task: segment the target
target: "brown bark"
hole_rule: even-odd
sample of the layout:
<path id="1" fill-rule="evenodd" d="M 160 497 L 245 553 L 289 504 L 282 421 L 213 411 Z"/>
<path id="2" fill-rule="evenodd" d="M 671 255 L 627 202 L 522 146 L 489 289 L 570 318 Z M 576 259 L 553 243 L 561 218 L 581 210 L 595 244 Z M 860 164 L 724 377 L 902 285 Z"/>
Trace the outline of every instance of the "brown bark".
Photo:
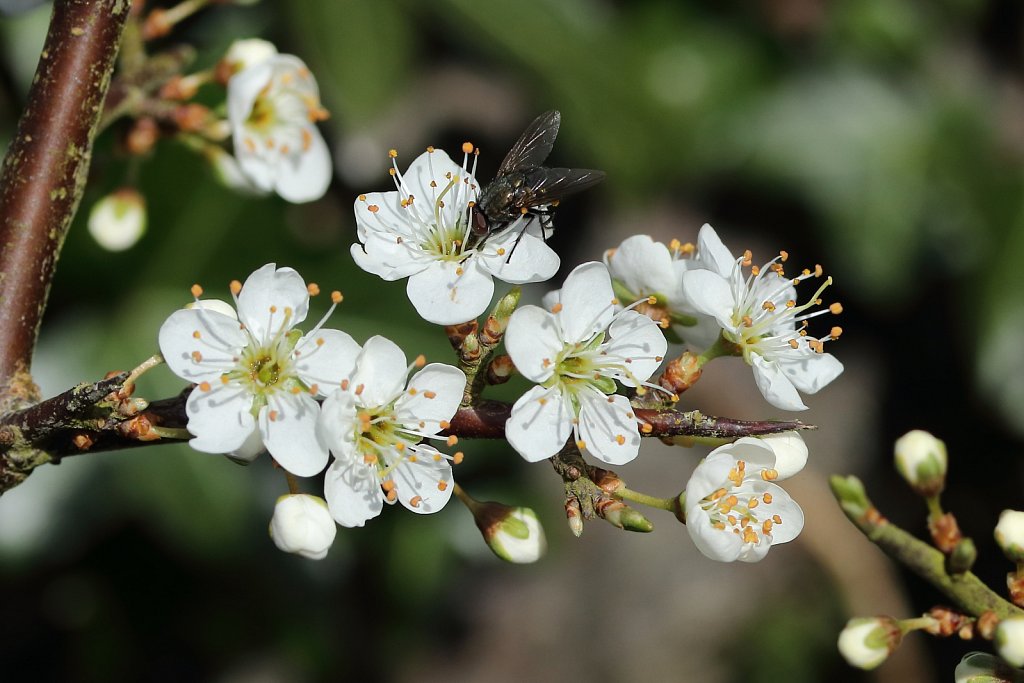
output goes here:
<path id="1" fill-rule="evenodd" d="M 57 0 L 26 106 L 0 172 L 0 388 L 5 395 L 22 390 L 17 384 L 25 382 L 57 258 L 79 203 L 89 167 L 94 136 L 103 107 L 120 40 L 130 7 L 130 0 Z"/>

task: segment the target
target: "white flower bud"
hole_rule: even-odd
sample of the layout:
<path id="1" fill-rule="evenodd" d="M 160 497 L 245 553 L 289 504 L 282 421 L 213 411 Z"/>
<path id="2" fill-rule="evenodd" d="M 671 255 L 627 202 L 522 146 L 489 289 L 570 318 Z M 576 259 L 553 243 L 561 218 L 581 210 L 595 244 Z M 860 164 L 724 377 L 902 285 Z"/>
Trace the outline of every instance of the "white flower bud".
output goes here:
<path id="1" fill-rule="evenodd" d="M 88 221 L 88 230 L 99 245 L 109 251 L 123 251 L 131 247 L 138 241 L 145 231 L 147 220 L 145 198 L 134 189 L 125 187 L 116 191 L 98 201 L 91 209 Z"/>
<path id="2" fill-rule="evenodd" d="M 1003 510 L 994 531 L 995 539 L 1008 559 L 1014 562 L 1024 562 L 1024 512 L 1012 510 Z"/>
<path id="3" fill-rule="evenodd" d="M 955 683 L 1024 683 L 1024 672 L 1009 667 L 997 657 L 988 653 L 972 652 L 965 655 L 954 671 Z"/>
<path id="4" fill-rule="evenodd" d="M 846 661 L 852 666 L 866 670 L 875 668 L 884 662 L 892 651 L 899 645 L 902 635 L 899 625 L 893 619 L 886 617 L 875 617 L 871 618 L 856 618 L 849 620 L 838 638 L 838 649 Z"/>
<path id="5" fill-rule="evenodd" d="M 994 643 L 996 650 L 1001 658 L 1013 666 L 1018 667 L 1024 666 L 1024 616 L 1013 616 L 1002 620 L 997 626 L 994 637 Z"/>
<path id="6" fill-rule="evenodd" d="M 940 492 L 944 486 L 947 469 L 947 453 L 945 443 L 924 430 L 913 430 L 898 439 L 894 447 L 896 468 L 904 479 L 921 495 L 935 495 Z"/>
<path id="7" fill-rule="evenodd" d="M 232 74 L 262 62 L 278 53 L 277 48 L 267 40 L 253 39 L 234 40 L 222 59 Z"/>
<path id="8" fill-rule="evenodd" d="M 270 535 L 277 547 L 283 551 L 300 555 L 309 559 L 324 559 L 336 536 L 336 525 L 329 512 L 325 501 L 321 498 L 305 494 L 290 494 L 281 496 L 276 503 L 270 526 Z"/>
<path id="9" fill-rule="evenodd" d="M 546 552 L 546 539 L 541 525 L 533 510 L 525 507 L 512 507 L 493 502 L 479 503 L 474 501 L 471 506 L 476 523 L 489 547 L 499 558 L 512 563 L 525 564 L 537 561 Z"/>

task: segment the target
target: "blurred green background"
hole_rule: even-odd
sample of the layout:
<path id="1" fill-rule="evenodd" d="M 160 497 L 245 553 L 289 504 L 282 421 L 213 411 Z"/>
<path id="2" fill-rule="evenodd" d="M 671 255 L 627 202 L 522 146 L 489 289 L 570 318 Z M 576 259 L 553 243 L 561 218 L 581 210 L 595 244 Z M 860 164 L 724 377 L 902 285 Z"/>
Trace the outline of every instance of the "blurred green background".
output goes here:
<path id="1" fill-rule="evenodd" d="M 390 509 L 363 529 L 341 531 L 327 560 L 315 563 L 279 553 L 265 534 L 274 500 L 287 486 L 265 459 L 247 468 L 179 446 L 75 458 L 42 470 L 0 500 L 0 657 L 4 680 L 287 681 L 776 681 L 947 680 L 970 644 L 913 636 L 873 675 L 847 669 L 835 651 L 834 640 L 848 616 L 879 613 L 910 617 L 941 601 L 927 586 L 890 566 L 838 513 L 823 483 L 831 472 L 860 474 L 885 515 L 922 534 L 924 511 L 890 471 L 891 441 L 911 428 L 931 429 L 950 445 L 952 474 L 946 501 L 982 551 L 977 573 L 998 589 L 1007 570 L 990 537 L 1000 509 L 1021 506 L 1024 415 L 1024 6 L 1012 0 L 753 0 L 742 1 L 455 0 L 266 0 L 252 7 L 215 7 L 189 20 L 155 48 L 186 42 L 199 49 L 198 67 L 213 65 L 234 38 L 263 36 L 310 64 L 332 116 L 321 128 L 335 152 L 336 176 L 328 196 L 308 206 L 240 197 L 216 184 L 201 160 L 173 141 L 162 141 L 149 159 L 128 160 L 113 129 L 98 142 L 89 188 L 61 260 L 33 371 L 46 395 L 136 364 L 156 351 L 156 329 L 198 281 L 215 296 L 265 262 L 289 265 L 347 300 L 331 321 L 361 341 L 380 332 L 433 361 L 450 360 L 444 334 L 416 317 L 400 282 L 389 286 L 355 268 L 347 252 L 355 234 L 351 205 L 356 193 L 389 189 L 387 149 L 397 147 L 405 164 L 429 144 L 454 150 L 465 139 L 481 147 L 481 178 L 488 179 L 520 131 L 542 110 L 561 109 L 564 124 L 550 164 L 604 169 L 607 182 L 560 207 L 554 244 L 567 271 L 637 232 L 689 241 L 709 221 L 735 253 L 751 247 L 756 263 L 785 248 L 800 266 L 822 262 L 837 283 L 829 293 L 845 305 L 843 338 L 831 347 L 848 371 L 809 403 L 811 465 L 790 487 L 808 515 L 805 534 L 755 566 L 722 566 L 701 557 L 674 519 L 652 513 L 653 535 L 629 535 L 596 521 L 575 541 L 562 522 L 561 484 L 546 465 L 528 466 L 506 447 L 468 443 L 459 481 L 477 497 L 533 506 L 546 524 L 552 550 L 538 566 L 510 568 L 492 557 L 458 503 L 429 518 Z M 34 69 L 49 13 L 46 5 L 0 19 L 0 145 L 10 139 Z M 149 233 L 128 253 L 105 253 L 83 228 L 89 205 L 125 182 L 139 186 L 149 201 Z M 739 418 L 782 417 L 762 400 L 740 361 L 718 360 L 682 404 Z M 646 445 L 642 457 L 619 471 L 633 487 L 666 496 L 682 489 L 701 452 Z M 145 376 L 140 395 L 155 398 L 175 394 L 182 385 L 163 368 Z"/>

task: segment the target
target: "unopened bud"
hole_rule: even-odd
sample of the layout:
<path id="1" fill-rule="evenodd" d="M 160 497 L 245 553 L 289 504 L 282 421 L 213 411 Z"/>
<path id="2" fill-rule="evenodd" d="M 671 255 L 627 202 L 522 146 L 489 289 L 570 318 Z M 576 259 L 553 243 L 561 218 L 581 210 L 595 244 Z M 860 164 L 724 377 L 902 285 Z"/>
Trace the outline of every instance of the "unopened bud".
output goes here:
<path id="1" fill-rule="evenodd" d="M 160 136 L 159 126 L 153 117 L 143 117 L 134 121 L 124 137 L 124 149 L 131 155 L 139 156 L 149 153 L 156 144 Z"/>
<path id="2" fill-rule="evenodd" d="M 902 638 L 902 632 L 897 621 L 889 617 L 874 617 L 870 618 L 855 618 L 848 621 L 838 638 L 838 649 L 849 665 L 866 670 L 874 669 L 883 663 L 892 651 L 898 647 Z"/>
<path id="3" fill-rule="evenodd" d="M 996 628 L 994 636 L 994 643 L 996 651 L 1003 660 L 1015 667 L 1024 667 L 1024 616 L 1011 616 L 1002 620 Z"/>
<path id="4" fill-rule="evenodd" d="M 673 394 L 679 395 L 694 385 L 703 373 L 698 355 L 686 350 L 680 357 L 670 360 L 666 366 L 662 376 L 658 379 L 658 383 Z"/>
<path id="5" fill-rule="evenodd" d="M 319 560 L 325 557 L 336 536 L 336 525 L 328 510 L 326 503 L 322 498 L 305 494 L 291 494 L 281 496 L 276 503 L 269 529 L 270 535 L 277 547 L 285 552 L 296 554 L 309 559 Z"/>
<path id="6" fill-rule="evenodd" d="M 1007 558 L 1014 563 L 1024 562 L 1024 512 L 1012 510 L 1003 510 L 994 531 L 995 539 Z"/>
<path id="7" fill-rule="evenodd" d="M 646 533 L 653 531 L 653 524 L 640 513 L 634 509 L 617 500 L 613 500 L 606 502 L 598 503 L 597 508 L 598 514 L 610 524 L 624 530 Z"/>
<path id="8" fill-rule="evenodd" d="M 546 541 L 543 529 L 533 510 L 525 507 L 513 507 L 495 502 L 475 503 L 471 508 L 476 523 L 490 549 L 500 558 L 511 563 L 524 564 L 537 561 L 546 552 Z"/>
<path id="9" fill-rule="evenodd" d="M 493 385 L 497 385 L 507 382 L 511 377 L 515 369 L 511 359 L 507 354 L 501 354 L 494 358 L 488 366 L 486 377 L 488 384 Z"/>
<path id="10" fill-rule="evenodd" d="M 581 508 L 579 502 L 574 496 L 566 500 L 565 508 L 567 520 L 571 533 L 577 538 L 581 537 L 584 529 L 584 525 Z"/>
<path id="11" fill-rule="evenodd" d="M 88 230 L 99 245 L 109 251 L 123 251 L 133 246 L 145 232 L 147 221 L 145 198 L 137 191 L 126 187 L 114 192 L 98 201 L 91 209 L 88 222 Z"/>
<path id="12" fill-rule="evenodd" d="M 955 683 L 1024 683 L 1024 672 L 1010 667 L 998 658 L 988 653 L 972 652 L 965 655 L 954 671 Z"/>
<path id="13" fill-rule="evenodd" d="M 895 443 L 895 462 L 897 470 L 918 494 L 927 497 L 936 495 L 943 490 L 947 471 L 947 453 L 945 443 L 924 430 L 913 430 L 898 439 Z"/>
<path id="14" fill-rule="evenodd" d="M 977 551 L 972 539 L 968 538 L 961 538 L 948 557 L 947 562 L 947 572 L 953 575 L 962 574 L 970 570 L 977 558 Z"/>

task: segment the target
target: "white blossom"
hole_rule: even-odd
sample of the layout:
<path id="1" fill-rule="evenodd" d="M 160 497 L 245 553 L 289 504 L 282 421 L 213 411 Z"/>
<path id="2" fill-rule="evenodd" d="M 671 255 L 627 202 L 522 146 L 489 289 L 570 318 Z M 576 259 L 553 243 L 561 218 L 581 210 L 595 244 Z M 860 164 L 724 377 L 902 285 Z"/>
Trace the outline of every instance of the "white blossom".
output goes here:
<path id="1" fill-rule="evenodd" d="M 285 552 L 296 554 L 309 559 L 319 560 L 325 557 L 335 538 L 337 527 L 329 512 L 325 501 L 321 498 L 305 494 L 282 495 L 277 501 L 269 528 L 270 535 L 277 547 Z"/>
<path id="2" fill-rule="evenodd" d="M 421 514 L 437 512 L 446 504 L 452 493 L 452 470 L 449 462 L 461 460 L 461 452 L 450 457 L 422 440 L 445 440 L 437 435 L 454 415 L 462 399 L 466 378 L 462 370 L 443 364 L 428 364 L 407 380 L 411 368 L 400 348 L 385 337 L 375 336 L 366 342 L 348 379 L 324 401 L 319 431 L 335 458 L 325 476 L 325 496 L 333 518 L 345 527 L 363 526 L 367 520 L 380 514 L 384 503 L 400 502 L 406 508 Z"/>
<path id="3" fill-rule="evenodd" d="M 994 538 L 1009 560 L 1016 562 L 1024 562 L 1024 512 L 1013 510 L 1004 510 L 1000 515 L 998 522 L 994 530 Z"/>
<path id="4" fill-rule="evenodd" d="M 359 195 L 355 202 L 358 243 L 351 246 L 352 257 L 362 269 L 390 282 L 408 277 L 407 293 L 418 314 L 429 322 L 448 326 L 474 319 L 487 309 L 494 291 L 493 277 L 512 284 L 546 281 L 559 269 L 559 258 L 545 242 L 539 222 L 528 217 L 521 217 L 499 232 L 481 239 L 472 232 L 471 207 L 478 197 L 479 188 L 469 165 L 469 151 L 465 153 L 463 166 L 456 165 L 444 151 L 430 148 L 414 160 L 404 174 L 399 171 L 396 162 L 392 173 L 397 190 Z M 472 145 L 463 148 L 472 152 Z"/>
<path id="5" fill-rule="evenodd" d="M 751 267 L 747 276 L 743 270 L 751 265 L 748 253 L 733 260 L 727 273 L 720 255 L 712 260 L 718 270 L 710 268 L 689 270 L 683 274 L 683 291 L 687 300 L 697 311 L 714 317 L 721 329 L 723 339 L 736 347 L 753 370 L 756 383 L 763 396 L 774 406 L 788 410 L 803 410 L 807 408 L 797 392 L 813 394 L 834 380 L 843 370 L 842 364 L 830 354 L 823 351 L 824 342 L 839 335 L 840 328 L 833 328 L 828 337 L 816 338 L 805 333 L 804 321 L 822 314 L 841 311 L 837 303 L 826 309 L 810 310 L 820 304 L 820 295 L 831 282 L 829 277 L 803 305 L 797 302 L 796 284 L 821 275 L 820 268 L 804 271 L 793 279 L 784 275 L 782 264 L 788 257 L 784 252 L 762 267 Z"/>
<path id="6" fill-rule="evenodd" d="M 242 171 L 257 189 L 275 192 L 290 202 L 307 202 L 321 197 L 326 191 L 332 176 L 332 164 L 328 148 L 314 123 L 328 116 L 320 103 L 317 83 L 305 64 L 296 56 L 264 52 L 263 57 L 230 77 L 227 86 L 227 107 L 237 161 Z"/>
<path id="7" fill-rule="evenodd" d="M 323 469 L 328 459 L 327 449 L 315 431 L 320 409 L 316 399 L 349 375 L 360 346 L 345 332 L 321 328 L 322 322 L 305 335 L 293 328 L 307 317 L 309 293 L 301 276 L 293 269 L 267 264 L 250 275 L 244 285 L 233 283 L 238 318 L 222 313 L 222 303 L 207 306 L 199 299 L 192 308 L 176 311 L 164 322 L 159 333 L 159 347 L 169 367 L 178 377 L 197 384 L 187 400 L 188 429 L 195 437 L 189 443 L 197 450 L 213 453 L 256 454 L 260 442 L 283 468 L 298 476 L 312 476 Z M 198 286 L 192 289 L 197 297 L 202 293 Z"/>
<path id="8" fill-rule="evenodd" d="M 943 487 L 948 465 L 948 458 L 945 444 L 927 431 L 919 430 L 912 430 L 896 440 L 894 447 L 895 465 L 901 476 L 913 487 L 928 494 L 938 493 Z"/>
<path id="9" fill-rule="evenodd" d="M 685 488 L 685 506 L 687 530 L 698 549 L 709 558 L 725 562 L 737 561 L 754 562 L 763 559 L 771 546 L 793 540 L 802 530 L 804 520 L 802 510 L 783 488 L 774 482 L 783 478 L 776 453 L 770 444 L 760 439 L 745 437 L 716 449 L 697 466 Z"/>
<path id="10" fill-rule="evenodd" d="M 533 563 L 540 559 L 546 551 L 547 545 L 544 531 L 533 509 L 522 507 L 511 507 L 495 503 L 485 503 L 480 505 L 481 511 L 474 511 L 477 523 L 489 547 L 500 558 L 511 563 L 522 564 Z"/>
<path id="11" fill-rule="evenodd" d="M 591 262 L 580 265 L 569 274 L 551 312 L 536 306 L 524 306 L 512 313 L 504 339 L 506 349 L 520 374 L 537 385 L 517 400 L 506 424 L 506 439 L 527 460 L 533 462 L 552 457 L 572 435 L 578 446 L 606 463 L 620 465 L 637 457 L 640 442 L 639 423 L 627 398 L 616 393 L 616 383 L 646 391 L 646 381 L 660 365 L 667 347 L 663 333 L 651 319 L 632 310 L 616 311 L 616 303 L 607 269 L 602 263 Z"/>

